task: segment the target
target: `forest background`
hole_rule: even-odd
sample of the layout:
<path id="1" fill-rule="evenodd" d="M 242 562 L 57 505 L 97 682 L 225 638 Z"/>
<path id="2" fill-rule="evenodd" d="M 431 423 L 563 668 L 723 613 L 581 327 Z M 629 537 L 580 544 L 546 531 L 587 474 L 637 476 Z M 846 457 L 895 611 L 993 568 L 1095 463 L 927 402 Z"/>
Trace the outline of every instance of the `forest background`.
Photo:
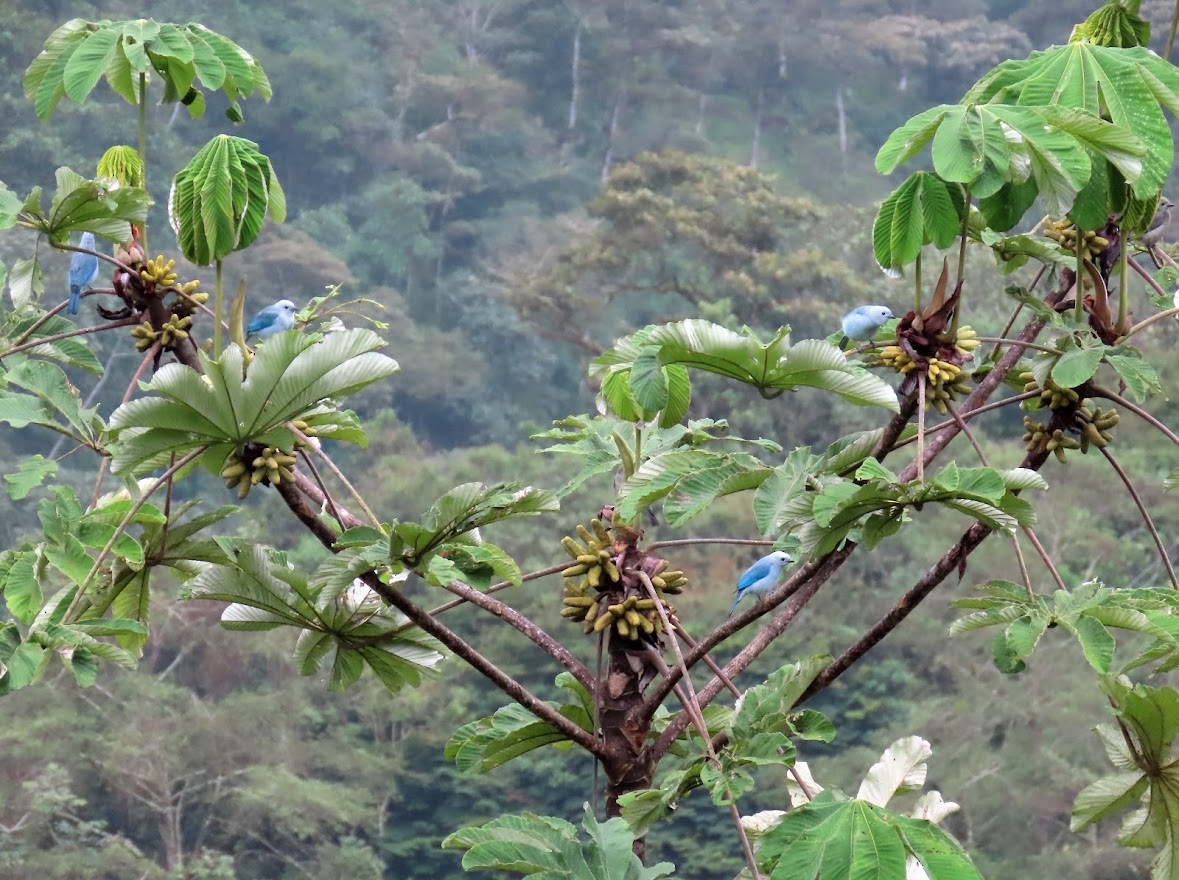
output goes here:
<path id="1" fill-rule="evenodd" d="M 22 94 L 21 75 L 46 35 L 68 17 L 197 19 L 252 51 L 276 86 L 270 104 L 252 103 L 239 130 L 269 155 L 289 199 L 288 223 L 271 227 L 229 270 L 248 279 L 249 311 L 283 297 L 302 304 L 331 285 L 374 301 L 402 373 L 351 401 L 369 426 L 370 446 L 342 457 L 384 515 L 411 518 L 446 487 L 470 478 L 560 486 L 567 478 L 560 457 L 538 455 L 528 438 L 561 414 L 593 410 L 584 370 L 591 353 L 644 323 L 697 315 L 825 337 L 848 308 L 865 301 L 901 305 L 907 293 L 874 266 L 869 232 L 877 203 L 895 182 L 874 173 L 871 157 L 893 128 L 927 105 L 952 101 L 998 60 L 1062 41 L 1094 4 L 959 0 L 946 2 L 453 0 L 343 2 L 94 4 L 6 0 L 0 9 L 0 177 L 17 193 L 50 183 L 54 167 L 91 168 L 109 143 L 135 143 L 132 119 L 114 97 L 98 93 L 83 107 L 64 106 L 43 126 Z M 393 698 L 373 680 L 336 695 L 292 669 L 289 637 L 223 633 L 214 604 L 160 601 L 142 668 L 109 674 L 87 691 L 66 677 L 6 698 L 0 732 L 0 878 L 433 878 L 459 875 L 458 856 L 437 846 L 454 828 L 511 810 L 575 817 L 588 797 L 588 769 L 541 750 L 488 776 L 461 775 L 441 754 L 453 729 L 500 704 L 480 678 L 455 664 L 442 678 Z M 1017 685 L 995 669 L 983 638 L 945 638 L 949 599 L 985 577 L 1012 575 L 998 542 L 971 557 L 971 577 L 925 608 L 814 703 L 837 719 L 838 739 L 803 754 L 827 778 L 850 785 L 897 736 L 918 732 L 934 745 L 933 783 L 964 807 L 948 824 L 987 876 L 1137 877 L 1141 869 L 1105 828 L 1077 836 L 1067 829 L 1075 792 L 1104 768 L 1099 744 L 1087 728 L 1102 706 L 1067 644 L 1047 641 Z M 648 151 L 675 151 L 752 167 L 774 177 L 783 219 L 769 248 L 782 259 L 770 296 L 757 300 L 729 290 L 700 294 L 631 278 L 612 296 L 546 304 L 544 284 L 574 245 L 608 222 L 589 213 L 608 172 Z M 1160 571 L 1132 509 L 1107 505 L 1095 464 L 1082 460 L 1069 466 L 1095 469 L 1092 486 L 1049 492 L 1038 530 L 1071 574 L 1127 586 L 1158 583 Z M 784 641 L 782 653 L 837 651 L 885 610 L 965 521 L 953 518 L 922 531 L 930 546 L 893 541 L 851 562 Z M 771 437 L 788 449 L 866 425 L 865 414 L 804 392 L 765 407 L 752 395 L 702 381 L 693 414 L 729 419 L 741 435 Z M 732 877 L 742 864 L 730 831 L 701 794 L 651 836 L 652 853 L 700 880 Z M 679 602 L 681 616 L 719 621 L 737 575 L 760 551 L 702 549 L 682 554 L 695 588 Z M 224 121 L 176 119 L 172 107 L 149 107 L 149 154 L 177 158 L 152 184 L 155 234 L 165 240 L 165 181 Z M 564 503 L 565 513 L 517 526 L 499 541 L 527 569 L 559 562 L 558 536 L 603 502 L 593 483 Z M 273 543 L 310 567 L 325 552 L 268 498 L 252 499 L 239 518 L 239 534 Z M 1160 487 L 1171 462 L 1157 441 L 1128 427 L 1125 457 L 1161 523 L 1179 515 Z M 686 532 L 655 527 L 651 535 L 757 535 L 747 504 L 719 503 Z M 453 624 L 525 684 L 550 684 L 495 644 L 501 633 Z M 552 582 L 529 583 L 510 600 L 539 619 L 556 618 Z M 0 500 L 3 546 L 19 544 L 36 503 Z M 1011 304 L 998 288 L 970 319 L 980 330 L 997 332 Z M 116 357 L 96 400 L 111 410 L 136 364 Z M 1015 412 L 979 433 L 985 447 L 1017 446 L 1022 429 Z M 1176 369 L 1162 333 L 1141 342 L 1167 382 Z M 5 466 L 53 441 L 28 430 L 0 458 Z M 743 800 L 744 811 L 780 806 L 780 779 Z M 1171 4 L 1143 2 L 1142 13 L 1161 33 Z M 729 166 L 713 164 L 711 186 L 723 187 Z M 83 484 L 64 458 L 58 480 Z M 65 282 L 65 256 L 48 285 Z M 974 255 L 980 279 L 992 257 Z"/>

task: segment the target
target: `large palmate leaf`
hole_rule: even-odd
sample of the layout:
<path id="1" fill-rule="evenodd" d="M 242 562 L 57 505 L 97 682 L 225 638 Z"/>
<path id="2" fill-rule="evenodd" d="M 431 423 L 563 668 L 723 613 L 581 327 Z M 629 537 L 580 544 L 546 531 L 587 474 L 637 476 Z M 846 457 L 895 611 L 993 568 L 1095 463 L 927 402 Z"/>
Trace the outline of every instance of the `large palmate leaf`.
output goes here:
<path id="1" fill-rule="evenodd" d="M 13 321 L 11 325 L 5 327 L 3 335 L 0 339 L 0 354 L 19 340 L 23 343 L 44 339 L 75 330 L 75 325 L 67 319 L 57 315 L 51 316 L 28 314 Z M 103 366 L 86 345 L 84 337 L 73 337 L 45 342 L 27 350 L 24 354 L 57 361 L 66 366 L 79 368 L 95 375 L 102 375 Z M 5 356 L 7 363 L 14 363 L 14 356 Z"/>
<path id="2" fill-rule="evenodd" d="M 764 813 L 760 825 L 770 827 L 760 833 L 756 859 L 772 880 L 825 880 L 829 877 L 857 877 L 884 880 L 905 877 L 915 880 L 981 880 L 980 874 L 954 838 L 937 827 L 937 822 L 958 809 L 956 804 L 944 801 L 936 790 L 924 794 L 909 817 L 886 809 L 886 805 L 896 794 L 919 789 L 925 784 L 927 759 L 933 754 L 927 742 L 915 735 L 896 740 L 865 776 L 855 799 L 849 800 L 839 792 L 821 790 L 818 795 L 789 811 Z M 752 817 L 744 817 L 742 823 L 748 825 Z"/>
<path id="3" fill-rule="evenodd" d="M 382 683 L 394 694 L 405 687 L 417 687 L 424 675 L 432 674 L 444 658 L 440 643 L 409 624 L 408 618 L 388 606 L 365 583 L 353 580 L 346 589 L 339 589 L 338 582 L 342 569 L 339 558 L 328 559 L 310 577 L 288 566 L 281 556 L 272 557 L 266 548 L 255 545 L 232 547 L 230 564 L 209 566 L 187 584 L 185 597 L 230 602 L 222 614 L 222 625 L 229 630 L 252 631 L 287 625 L 301 630 L 293 656 L 303 675 L 327 673 L 329 690 L 341 690 L 354 684 L 367 665 Z M 371 570 L 374 564 L 367 559 L 359 568 Z"/>
<path id="4" fill-rule="evenodd" d="M 1120 772 L 1099 779 L 1079 793 L 1073 805 L 1071 830 L 1078 831 L 1106 817 L 1130 807 L 1138 807 L 1123 819 L 1118 840 L 1125 846 L 1149 848 L 1158 847 L 1159 851 L 1151 866 L 1151 880 L 1173 880 L 1179 867 L 1179 759 L 1174 750 L 1174 741 L 1179 729 L 1179 694 L 1173 688 L 1131 684 L 1126 678 L 1106 675 L 1100 678 L 1101 688 L 1109 698 L 1118 721 L 1117 725 L 1100 725 L 1095 729 L 1111 761 Z"/>
<path id="5" fill-rule="evenodd" d="M 504 520 L 553 512 L 559 509 L 559 501 L 555 495 L 547 491 L 514 483 L 485 484 L 476 482 L 459 485 L 438 498 L 417 522 L 394 522 L 388 544 L 389 557 L 413 568 L 427 564 L 434 583 L 445 583 L 485 566 L 492 571 L 499 571 L 510 581 L 518 580 L 519 572 L 514 563 L 499 548 L 486 544 L 471 532 L 481 527 Z M 445 555 L 442 561 L 429 560 L 431 554 Z"/>
<path id="6" fill-rule="evenodd" d="M 1147 150 L 1146 138 L 1125 120 L 1104 121 L 1098 108 L 1080 107 L 1065 109 L 1054 106 L 1055 101 L 1014 101 L 1004 92 L 995 103 L 985 103 L 994 93 L 979 98 L 973 90 L 959 105 L 941 105 L 911 119 L 892 134 L 877 154 L 876 167 L 882 173 L 889 173 L 932 141 L 932 157 L 935 173 L 945 181 L 963 184 L 975 197 L 986 200 L 1007 187 L 1019 187 L 1019 197 L 1026 206 L 1038 195 L 1050 213 L 1060 217 L 1068 212 L 1092 173 L 1091 155 L 1111 165 L 1140 192 L 1157 192 L 1160 181 L 1143 180 Z M 894 195 L 887 249 L 883 232 L 874 237 L 878 259 L 915 255 L 914 247 L 916 218 L 911 215 L 916 204 L 914 185 L 908 182 Z M 996 228 L 1010 228 L 1009 217 L 995 219 Z M 897 205 L 908 209 L 896 216 Z M 985 214 L 993 203 L 983 202 Z M 1035 190 L 1026 189 L 1030 180 Z"/>
<path id="7" fill-rule="evenodd" d="M 33 102 L 39 119 L 46 120 L 64 95 L 80 105 L 103 76 L 114 91 L 132 105 L 141 102 L 140 75 L 164 81 L 163 102 L 182 102 L 194 118 L 203 115 L 206 101 L 201 88 L 222 91 L 230 103 L 225 114 L 236 123 L 243 120 L 239 100 L 257 92 L 267 102 L 271 96 L 270 83 L 258 61 L 233 41 L 197 23 L 180 24 L 160 23 L 150 19 L 91 22 L 75 18 L 55 30 L 45 41 L 44 49 L 27 68 L 24 78 L 24 95 Z"/>
<path id="8" fill-rule="evenodd" d="M 651 457 L 624 483 L 619 492 L 616 514 L 624 520 L 634 519 L 640 511 L 660 499 L 667 497 L 664 510 L 670 524 L 679 525 L 706 509 L 717 498 L 737 492 L 755 489 L 770 475 L 771 469 L 747 453 L 715 452 L 703 449 L 684 449 L 660 453 Z"/>
<path id="9" fill-rule="evenodd" d="M 498 709 L 494 714 L 463 725 L 452 735 L 445 748 L 445 759 L 454 761 L 459 771 L 485 773 L 516 757 L 547 745 L 569 742 L 569 738 L 516 703 Z M 558 706 L 550 702 L 552 708 L 587 731 L 593 730 L 594 709 L 591 695 L 569 674 L 563 672 L 556 679 L 557 685 L 571 691 L 576 701 Z"/>
<path id="10" fill-rule="evenodd" d="M 151 198 L 144 190 L 120 185 L 110 177 L 91 181 L 64 166 L 56 170 L 56 189 L 48 211 L 43 208 L 41 187 L 34 188 L 20 206 L 16 223 L 43 233 L 55 246 L 67 243 L 72 233 L 79 231 L 89 231 L 113 241 L 126 241 L 130 236 L 130 225 L 144 223 Z M 9 294 L 15 309 L 40 298 L 44 291 L 43 252 L 39 249 L 30 257 L 15 261 L 8 279 Z M 65 340 L 75 346 L 81 346 L 77 340 Z"/>
<path id="11" fill-rule="evenodd" d="M 677 364 L 714 373 L 755 386 L 765 396 L 773 396 L 805 386 L 830 391 L 856 404 L 881 406 L 896 412 L 900 409 L 894 390 L 881 379 L 849 361 L 838 348 L 822 340 L 804 340 L 791 347 L 787 328 L 781 329 L 769 343 L 762 343 L 748 329 L 743 335 L 699 318 L 646 328 L 626 338 L 591 363 L 590 376 L 601 379 L 601 398 L 621 418 L 632 421 L 646 420 L 672 404 L 671 386 L 662 387 L 656 373 L 647 366 L 653 356 L 664 367 Z M 638 374 L 633 373 L 637 364 L 641 368 Z"/>
<path id="12" fill-rule="evenodd" d="M 319 437 L 365 442 L 353 419 L 340 412 L 329 401 L 351 394 L 399 370 L 396 361 L 374 350 L 385 345 L 378 335 L 366 329 L 351 329 L 317 338 L 293 333 L 281 334 L 268 340 L 244 371 L 242 349 L 231 345 L 217 361 L 202 356 L 205 376 L 176 362 L 160 369 L 146 389 L 154 394 L 124 404 L 110 416 L 115 435 L 112 466 L 117 473 L 153 468 L 166 454 L 181 454 L 203 446 L 210 449 L 206 460 L 217 468 L 234 449 L 248 441 L 291 450 L 295 441 L 287 426 L 292 420 L 303 419 L 316 428 Z"/>
<path id="13" fill-rule="evenodd" d="M 90 231 L 116 242 L 130 239 L 130 224 L 144 224 L 151 201 L 149 195 L 142 189 L 122 185 L 111 177 L 90 180 L 64 166 L 55 170 L 56 188 L 47 212 L 42 210 L 40 189 L 34 189 L 23 205 L 19 223 L 44 233 L 54 244 L 63 244 L 75 231 Z"/>
<path id="14" fill-rule="evenodd" d="M 599 825 L 587 803 L 583 823 L 589 839 L 583 841 L 574 825 L 560 819 L 527 813 L 501 816 L 481 826 L 461 829 L 447 837 L 442 844 L 443 848 L 466 849 L 462 863 L 464 870 L 500 870 L 532 876 L 546 880 L 654 880 L 672 876 L 673 865 L 662 862 L 646 868 L 632 850 L 635 836 L 624 820 L 617 817 Z"/>
<path id="15" fill-rule="evenodd" d="M 1153 646 L 1129 663 L 1126 669 L 1161 660 L 1160 671 L 1179 666 L 1179 602 L 1172 590 L 1113 590 L 1096 581 L 1085 582 L 1069 591 L 1057 590 L 1049 596 L 1035 595 L 1029 597 L 1024 587 L 1003 580 L 992 580 L 977 587 L 984 596 L 955 600 L 954 606 L 975 610 L 953 622 L 949 630 L 952 635 L 992 626 L 1002 627 L 993 640 L 993 653 L 996 666 L 1005 673 L 1017 673 L 1026 668 L 1026 662 L 1049 627 L 1058 627 L 1076 638 L 1086 659 L 1096 671 L 1103 673 L 1111 671 L 1115 645 L 1110 629 L 1120 629 L 1144 634 L 1154 639 Z"/>
<path id="16" fill-rule="evenodd" d="M 1003 62 L 981 79 L 963 98 L 964 103 L 999 101 L 1042 110 L 1049 123 L 1070 131 L 1084 147 L 1109 161 L 1124 177 L 1139 198 L 1152 198 L 1161 190 L 1173 160 L 1173 141 L 1161 108 L 1165 107 L 1172 113 L 1179 113 L 1179 70 L 1147 48 L 1110 48 L 1083 41 L 1032 53 L 1027 59 Z M 1133 135 L 1137 146 L 1118 134 L 1114 145 L 1104 139 L 1109 129 L 1091 122 L 1106 113 L 1113 125 Z M 1061 111 L 1083 113 L 1084 123 Z M 1133 173 L 1140 162 L 1139 173 Z"/>
<path id="17" fill-rule="evenodd" d="M 199 265 L 208 265 L 250 245 L 257 238 L 267 214 L 278 224 L 284 221 L 286 212 L 285 197 L 268 158 L 259 152 L 256 143 L 237 137 L 217 135 L 204 146 L 174 178 L 168 201 L 169 219 L 185 257 Z"/>
<path id="18" fill-rule="evenodd" d="M 1029 477 L 1027 470 L 1001 471 L 990 468 L 960 469 L 953 463 L 932 479 L 904 482 L 873 458 L 863 458 L 851 479 L 832 474 L 845 470 L 851 452 L 861 456 L 875 435 L 868 434 L 829 451 L 826 457 L 815 455 L 805 448 L 796 450 L 760 483 L 754 496 L 754 512 L 765 535 L 796 531 L 801 553 L 818 557 L 839 547 L 846 540 L 861 541 L 870 547 L 897 531 L 907 519 L 908 511 L 934 502 L 958 511 L 993 528 L 1007 531 L 1034 522 L 1034 511 L 1014 493 L 1022 489 L 1047 487 L 1041 479 Z"/>
<path id="19" fill-rule="evenodd" d="M 103 422 L 94 409 L 83 409 L 80 395 L 59 366 L 16 355 L 5 360 L 6 369 L 0 369 L 0 420 L 18 428 L 33 424 L 49 428 L 88 446 L 95 447 L 104 428 Z"/>

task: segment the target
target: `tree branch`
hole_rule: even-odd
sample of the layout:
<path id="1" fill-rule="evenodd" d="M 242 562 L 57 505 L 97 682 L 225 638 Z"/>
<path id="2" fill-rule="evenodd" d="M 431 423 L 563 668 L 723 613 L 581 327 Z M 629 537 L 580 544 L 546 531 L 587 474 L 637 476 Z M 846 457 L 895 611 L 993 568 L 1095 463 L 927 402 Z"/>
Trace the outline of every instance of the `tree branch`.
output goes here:
<path id="1" fill-rule="evenodd" d="M 564 666 L 587 691 L 593 692 L 596 685 L 594 678 L 586 667 L 559 642 L 527 617 L 506 604 L 495 599 L 460 581 L 443 587 L 455 595 L 503 620 Z"/>
<path id="2" fill-rule="evenodd" d="M 594 737 L 527 690 L 524 686 L 505 673 L 454 632 L 420 608 L 399 591 L 381 582 L 372 571 L 362 576 L 362 580 L 388 603 L 403 613 L 418 627 L 435 638 L 462 660 L 497 686 L 510 698 L 596 756 L 600 750 Z M 318 495 L 318 488 L 304 477 L 302 481 L 284 482 L 275 487 L 293 514 L 329 549 L 335 552 L 336 533 L 307 502 Z M 314 494 L 304 494 L 302 488 L 305 484 Z M 345 518 L 354 518 L 343 511 Z"/>

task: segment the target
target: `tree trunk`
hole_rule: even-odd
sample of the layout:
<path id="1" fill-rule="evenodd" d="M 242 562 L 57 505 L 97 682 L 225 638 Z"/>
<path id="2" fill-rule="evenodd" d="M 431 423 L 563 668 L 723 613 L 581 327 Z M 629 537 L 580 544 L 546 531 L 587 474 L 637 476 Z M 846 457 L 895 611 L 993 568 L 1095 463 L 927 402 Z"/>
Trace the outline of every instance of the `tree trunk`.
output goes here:
<path id="1" fill-rule="evenodd" d="M 751 148 L 750 159 L 750 167 L 757 168 L 760 160 L 760 146 L 762 130 L 762 121 L 764 106 L 764 88 L 759 88 L 757 94 L 755 106 L 754 123 Z"/>
<path id="2" fill-rule="evenodd" d="M 577 21 L 573 42 L 571 64 L 571 89 L 567 128 L 570 132 L 576 128 L 580 90 L 580 62 L 581 40 L 583 28 L 583 19 L 579 17 Z"/>
<path id="3" fill-rule="evenodd" d="M 600 683 L 599 712 L 599 727 L 602 733 L 604 753 L 603 766 L 606 776 L 606 816 L 613 817 L 620 815 L 619 797 L 630 792 L 652 787 L 655 766 L 648 743 L 650 720 L 644 710 L 643 688 L 658 673 L 641 652 L 629 649 L 638 644 L 620 639 L 611 639 L 608 670 L 604 681 Z M 642 858 L 645 852 L 645 841 L 638 838 L 635 842 L 635 854 Z"/>

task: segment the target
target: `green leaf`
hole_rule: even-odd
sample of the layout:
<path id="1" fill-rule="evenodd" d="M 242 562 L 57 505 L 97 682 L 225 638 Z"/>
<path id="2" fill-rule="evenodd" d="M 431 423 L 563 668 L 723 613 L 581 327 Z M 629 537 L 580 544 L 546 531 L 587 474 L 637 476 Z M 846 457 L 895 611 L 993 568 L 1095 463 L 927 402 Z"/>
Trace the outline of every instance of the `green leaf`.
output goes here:
<path id="1" fill-rule="evenodd" d="M 963 102 L 1001 100 L 1027 106 L 1039 106 L 1047 116 L 1069 110 L 1082 111 L 1089 117 L 1107 115 L 1114 125 L 1127 131 L 1144 146 L 1141 174 L 1127 177 L 1137 197 L 1144 198 L 1160 192 L 1173 160 L 1173 143 L 1159 103 L 1175 114 L 1179 105 L 1179 73 L 1164 59 L 1144 48 L 1110 48 L 1079 41 L 1032 54 L 1025 60 L 1003 62 L 980 80 L 963 98 Z M 1120 160 L 1126 141 L 1117 141 L 1109 151 L 1103 143 L 1100 153 L 1108 161 Z"/>
<path id="2" fill-rule="evenodd" d="M 285 214 L 285 203 L 268 158 L 259 152 L 257 143 L 228 135 L 218 135 L 207 143 L 174 178 L 168 204 L 170 222 L 185 256 L 199 265 L 208 265 L 250 245 L 259 233 L 268 210 L 274 222 L 281 222 Z M 280 197 L 270 209 L 269 196 L 273 188 Z"/>
<path id="3" fill-rule="evenodd" d="M 146 389 L 156 396 L 140 397 L 121 406 L 111 416 L 111 427 L 115 434 L 113 468 L 117 472 L 151 470 L 165 453 L 182 454 L 205 445 L 216 451 L 220 461 L 249 440 L 293 450 L 294 439 L 286 425 L 293 420 L 307 419 L 323 438 L 355 439 L 350 432 L 325 428 L 324 421 L 330 418 L 337 426 L 351 421 L 322 402 L 329 399 L 339 399 L 399 370 L 395 361 L 374 351 L 385 343 L 368 329 L 351 329 L 317 338 L 293 333 L 281 334 L 267 341 L 245 371 L 240 347 L 230 345 L 216 362 L 202 356 L 205 376 L 181 364 L 168 364 L 158 371 Z"/>
<path id="4" fill-rule="evenodd" d="M 1058 358 L 1052 366 L 1050 373 L 1052 381 L 1062 388 L 1074 388 L 1087 381 L 1095 374 L 1103 359 L 1105 353 L 1103 345 L 1097 345 L 1079 347 L 1071 346 Z"/>
<path id="5" fill-rule="evenodd" d="M 72 54 L 62 73 L 62 80 L 65 94 L 74 102 L 80 104 L 95 86 L 106 70 L 115 53 L 119 35 L 115 30 L 107 28 L 101 28 L 91 32 Z"/>
<path id="6" fill-rule="evenodd" d="M 466 849 L 462 862 L 464 870 L 500 870 L 558 880 L 652 880 L 672 876 L 673 866 L 667 862 L 645 867 L 632 850 L 635 836 L 624 819 L 617 817 L 599 825 L 586 804 L 583 825 L 589 840 L 583 840 L 572 825 L 559 819 L 525 813 L 518 815 L 503 815 L 481 826 L 461 829 L 447 837 L 442 844 L 443 848 Z"/>
<path id="7" fill-rule="evenodd" d="M 648 327 L 631 336 L 618 341 L 614 347 L 591 363 L 590 375 L 601 380 L 603 398 L 620 418 L 632 421 L 645 420 L 648 414 L 633 397 L 630 375 L 637 357 L 649 358 L 651 350 L 657 350 L 660 364 L 678 364 L 710 372 L 753 385 L 768 395 L 807 386 L 830 391 L 856 404 L 881 406 L 897 412 L 899 407 L 894 390 L 880 378 L 849 362 L 838 348 L 822 340 L 805 340 L 791 347 L 784 328 L 769 342 L 763 344 L 748 331 L 743 335 L 704 320 L 692 319 L 675 323 Z"/>
<path id="8" fill-rule="evenodd" d="M 899 268 L 915 260 L 924 245 L 932 243 L 939 248 L 947 248 L 961 231 L 958 211 L 950 195 L 946 182 L 927 172 L 919 171 L 914 173 L 883 202 L 874 222 L 872 234 L 875 257 L 879 264 L 886 268 Z"/>
<path id="9" fill-rule="evenodd" d="M 1092 616 L 1080 616 L 1071 626 L 1081 645 L 1084 655 L 1093 668 L 1102 673 L 1108 672 L 1114 655 L 1115 643 L 1112 636 L 1103 624 Z"/>
<path id="10" fill-rule="evenodd" d="M 933 136 L 946 116 L 957 108 L 953 105 L 941 105 L 929 109 L 913 117 L 893 132 L 879 150 L 875 160 L 875 167 L 880 174 L 889 174 L 906 161 L 919 153 Z"/>
<path id="11" fill-rule="evenodd" d="M 38 572 L 44 564 L 35 551 L 9 551 L 0 556 L 0 594 L 3 594 L 9 613 L 24 625 L 30 624 L 41 609 L 44 600 Z"/>
<path id="12" fill-rule="evenodd" d="M 761 484 L 754 494 L 754 511 L 759 530 L 766 535 L 787 531 L 811 518 L 815 494 L 812 488 L 815 474 L 819 471 L 824 459 L 811 452 L 809 448 L 795 449 Z"/>
<path id="13" fill-rule="evenodd" d="M 1138 402 L 1143 402 L 1152 394 L 1163 394 L 1163 389 L 1154 366 L 1147 360 L 1137 348 L 1127 345 L 1121 345 L 1115 348 L 1105 350 L 1104 360 L 1114 369 L 1125 384 L 1127 392 L 1132 399 Z"/>
<path id="14" fill-rule="evenodd" d="M 786 814 L 779 823 L 765 834 L 758 859 L 772 880 L 817 880 L 821 877 L 904 877 L 906 852 L 902 839 L 890 825 L 887 811 L 861 801 L 836 802 L 824 791 L 807 804 Z"/>
<path id="15" fill-rule="evenodd" d="M 32 490 L 41 485 L 46 479 L 56 475 L 58 466 L 55 460 L 46 459 L 38 453 L 30 458 L 22 460 L 19 470 L 4 477 L 8 485 L 8 496 L 16 501 L 26 498 Z"/>

